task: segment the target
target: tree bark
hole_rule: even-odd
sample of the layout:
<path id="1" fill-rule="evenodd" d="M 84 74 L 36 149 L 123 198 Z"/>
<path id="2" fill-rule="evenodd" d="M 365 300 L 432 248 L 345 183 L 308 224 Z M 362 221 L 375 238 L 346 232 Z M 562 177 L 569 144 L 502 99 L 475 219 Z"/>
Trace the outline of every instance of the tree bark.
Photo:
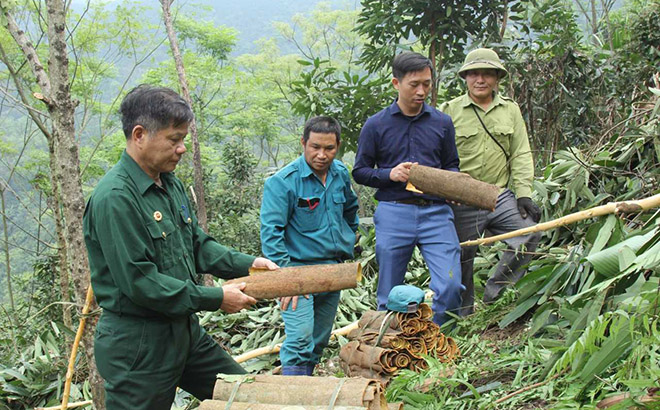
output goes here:
<path id="1" fill-rule="evenodd" d="M 4 240 L 5 261 L 6 267 L 7 286 L 7 290 L 10 302 L 12 321 L 15 319 L 15 306 L 14 302 L 11 278 L 11 273 L 10 256 L 9 247 L 8 228 L 6 215 L 5 192 L 5 188 L 0 189 L 0 194 L 2 217 Z"/>
<path id="2" fill-rule="evenodd" d="M 424 193 L 459 202 L 460 204 L 472 206 L 491 211 L 495 209 L 496 203 L 500 188 L 494 185 L 483 182 L 473 178 L 465 173 L 455 172 L 419 165 L 413 165 L 410 171 L 410 176 L 409 181 L 418 190 Z M 416 190 L 406 187 L 412 191 Z"/>
<path id="3" fill-rule="evenodd" d="M 361 267 L 360 262 L 347 263 L 320 265 L 297 266 L 282 268 L 273 271 L 263 270 L 251 270 L 250 276 L 229 280 L 226 284 L 246 282 L 244 293 L 257 299 L 265 299 L 333 291 L 357 287 L 357 283 L 361 277 Z"/>
<path id="4" fill-rule="evenodd" d="M 61 200 L 61 196 L 56 174 L 51 171 L 50 178 L 52 188 L 51 199 L 51 206 L 55 223 L 58 242 L 58 258 L 60 274 L 60 296 L 62 302 L 70 302 L 71 300 L 69 292 L 70 282 L 68 263 L 67 247 L 64 223 L 62 215 Z M 51 137 L 48 141 L 50 164 L 50 169 L 55 172 L 58 168 L 56 162 L 57 154 L 55 148 L 55 142 Z M 66 303 L 63 307 L 63 322 L 71 330 L 73 324 L 70 307 Z"/>
<path id="5" fill-rule="evenodd" d="M 23 31 L 18 26 L 6 3 L 2 2 L 0 6 L 6 21 L 6 27 L 23 52 L 42 92 L 34 96 L 46 104 L 52 123 L 50 134 L 44 133 L 47 138 L 52 138 L 55 150 L 55 161 L 51 161 L 51 171 L 55 177 L 56 184 L 60 186 L 66 235 L 67 251 L 77 302 L 83 305 L 90 282 L 87 254 L 82 233 L 82 219 L 85 205 L 82 191 L 78 148 L 75 138 L 74 114 L 77 103 L 71 99 L 69 76 L 69 63 L 66 40 L 66 3 L 61 0 L 51 0 L 46 3 L 48 18 L 49 70 L 46 72 L 33 45 Z M 88 330 L 82 338 L 88 364 L 90 381 L 95 407 L 100 410 L 105 408 L 105 394 L 102 380 L 95 365 L 93 346 L 93 325 Z"/>

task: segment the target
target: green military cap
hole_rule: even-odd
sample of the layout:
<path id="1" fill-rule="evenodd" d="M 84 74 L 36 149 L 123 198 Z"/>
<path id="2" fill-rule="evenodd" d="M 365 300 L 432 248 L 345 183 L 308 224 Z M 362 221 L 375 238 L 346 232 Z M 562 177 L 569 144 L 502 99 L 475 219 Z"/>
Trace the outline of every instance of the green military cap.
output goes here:
<path id="1" fill-rule="evenodd" d="M 463 64 L 458 73 L 461 78 L 465 78 L 467 71 L 481 69 L 493 69 L 497 70 L 500 79 L 506 76 L 508 73 L 502 64 L 496 52 L 490 49 L 480 48 L 472 51 L 467 55 Z"/>

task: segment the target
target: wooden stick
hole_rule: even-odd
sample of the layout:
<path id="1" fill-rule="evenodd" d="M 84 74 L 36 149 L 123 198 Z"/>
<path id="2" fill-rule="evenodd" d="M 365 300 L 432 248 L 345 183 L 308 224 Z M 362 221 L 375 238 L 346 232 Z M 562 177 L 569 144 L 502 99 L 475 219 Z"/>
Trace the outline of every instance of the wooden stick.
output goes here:
<path id="1" fill-rule="evenodd" d="M 565 373 L 565 372 L 558 373 L 551 377 L 541 382 L 536 383 L 532 385 L 524 387 L 509 394 L 495 401 L 494 404 L 498 404 L 507 400 L 519 394 L 533 389 L 541 386 L 557 378 Z"/>
<path id="2" fill-rule="evenodd" d="M 85 406 L 93 404 L 93 400 L 88 400 L 86 401 L 85 401 L 70 403 L 67 406 L 68 409 L 73 408 Z M 38 407 L 33 410 L 59 410 L 61 409 L 61 405 L 56 405 L 58 406 L 44 407 Z"/>
<path id="3" fill-rule="evenodd" d="M 611 202 L 607 204 L 564 216 L 560 218 L 503 234 L 480 239 L 462 242 L 460 245 L 466 247 L 492 243 L 498 241 L 536 232 L 540 232 L 571 224 L 586 219 L 615 213 L 633 213 L 655 208 L 660 206 L 660 193 L 653 196 L 639 200 L 618 202 Z"/>
<path id="4" fill-rule="evenodd" d="M 95 297 L 90 283 L 88 288 L 84 307 L 83 308 L 79 326 L 74 341 L 67 370 L 65 384 L 62 401 L 60 408 L 61 410 L 65 410 L 69 407 L 68 403 L 74 369 L 75 361 L 79 344 L 84 331 L 88 313 Z"/>
<path id="5" fill-rule="evenodd" d="M 239 363 L 241 363 L 253 358 L 266 354 L 277 353 L 281 350 L 281 343 L 272 346 L 260 348 L 247 352 L 235 357 L 234 360 Z M 331 333 L 331 337 L 334 336 L 344 336 L 348 334 L 352 330 L 358 328 L 358 323 L 357 321 L 341 328 L 335 330 Z"/>

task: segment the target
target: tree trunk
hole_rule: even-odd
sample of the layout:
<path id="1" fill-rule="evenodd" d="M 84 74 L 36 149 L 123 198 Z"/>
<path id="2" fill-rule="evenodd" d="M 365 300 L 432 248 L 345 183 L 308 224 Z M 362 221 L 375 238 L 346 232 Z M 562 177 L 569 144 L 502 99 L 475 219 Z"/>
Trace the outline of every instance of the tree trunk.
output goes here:
<path id="1" fill-rule="evenodd" d="M 197 211 L 198 223 L 205 232 L 208 232 L 207 213 L 205 201 L 205 195 L 203 183 L 203 170 L 196 121 L 193 117 L 190 126 L 190 133 L 192 142 L 193 160 L 194 184 L 195 202 L 197 205 Z M 176 34 L 174 30 L 170 8 L 173 0 L 160 0 L 162 5 L 164 21 L 177 71 L 180 85 L 183 96 L 192 109 L 193 105 L 190 95 L 183 62 L 179 48 Z M 208 286 L 213 286 L 213 276 L 206 273 L 203 277 L 203 283 Z"/>
<path id="2" fill-rule="evenodd" d="M 431 13 L 430 39 L 429 58 L 433 67 L 434 67 L 435 73 L 434 80 L 432 84 L 431 95 L 431 100 L 430 105 L 436 108 L 437 102 L 438 92 L 439 76 L 440 70 L 436 66 L 436 55 L 437 51 L 436 48 L 437 42 L 435 36 L 436 36 L 435 17 L 433 13 L 429 11 L 426 11 Z"/>
<path id="3" fill-rule="evenodd" d="M 34 47 L 23 31 L 18 26 L 12 14 L 4 3 L 0 7 L 5 17 L 6 27 L 23 52 L 40 88 L 43 93 L 34 95 L 47 105 L 52 124 L 52 132 L 43 134 L 53 139 L 55 160 L 51 162 L 51 171 L 55 176 L 56 184 L 60 186 L 66 232 L 67 253 L 74 283 L 77 302 L 83 305 L 90 282 L 87 254 L 82 233 L 82 219 L 85 206 L 82 191 L 78 150 L 75 137 L 74 115 L 76 103 L 71 99 L 68 66 L 68 59 L 66 39 L 66 6 L 63 0 L 52 0 L 47 2 L 48 23 L 49 67 L 47 74 Z M 83 346 L 85 350 L 89 372 L 89 378 L 96 410 L 105 409 L 105 396 L 102 380 L 96 368 L 93 353 L 93 332 L 95 321 L 83 337 Z"/>
<path id="4" fill-rule="evenodd" d="M 196 123 L 194 118 L 190 125 L 190 133 L 192 142 L 194 179 L 194 186 L 198 210 L 197 215 L 199 224 L 205 232 L 207 230 L 207 214 L 204 195 L 203 176 L 203 170 L 201 162 L 201 156 Z M 176 67 L 183 98 L 187 101 L 191 108 L 193 107 L 185 72 L 185 69 L 178 45 L 176 34 L 174 30 L 170 8 L 173 0 L 160 0 L 163 10 L 164 21 Z"/>
<path id="5" fill-rule="evenodd" d="M 5 200 L 5 188 L 3 187 L 0 191 L 0 199 L 2 215 L 2 219 L 4 239 L 5 262 L 6 266 L 7 290 L 10 302 L 12 321 L 15 319 L 15 307 L 12 288 L 11 277 L 10 254 L 9 249 L 8 228 L 6 215 L 7 215 Z"/>
<path id="6" fill-rule="evenodd" d="M 58 183 L 58 179 L 53 171 L 57 171 L 55 142 L 51 137 L 48 141 L 51 173 L 50 177 L 52 189 L 51 200 L 51 206 L 55 223 L 58 245 L 58 258 L 60 274 L 59 277 L 60 281 L 60 297 L 62 302 L 71 302 L 69 291 L 70 283 L 66 238 L 61 206 L 61 196 Z M 73 322 L 69 305 L 63 304 L 63 319 L 64 323 L 68 328 L 73 330 Z"/>

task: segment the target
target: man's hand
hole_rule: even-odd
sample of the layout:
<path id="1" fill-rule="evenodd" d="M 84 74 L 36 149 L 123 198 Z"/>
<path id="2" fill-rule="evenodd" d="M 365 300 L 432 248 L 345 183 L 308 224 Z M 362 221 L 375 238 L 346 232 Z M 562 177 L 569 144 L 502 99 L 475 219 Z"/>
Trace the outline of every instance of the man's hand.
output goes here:
<path id="1" fill-rule="evenodd" d="M 299 296 L 294 296 L 292 297 L 283 297 L 279 299 L 280 307 L 282 311 L 286 311 L 289 304 L 290 302 L 291 304 L 292 311 L 295 311 L 297 307 L 297 304 Z M 309 295 L 302 295 L 307 299 L 309 299 Z"/>
<path id="2" fill-rule="evenodd" d="M 228 313 L 235 313 L 243 309 L 256 304 L 257 300 L 241 292 L 246 288 L 246 283 L 242 283 L 225 285 L 222 287 L 223 291 L 223 300 L 220 309 Z"/>
<path id="3" fill-rule="evenodd" d="M 397 182 L 407 182 L 409 178 L 410 169 L 413 164 L 412 162 L 404 162 L 399 164 L 395 167 L 391 169 L 389 177 L 392 181 Z"/>
<path id="4" fill-rule="evenodd" d="M 270 270 L 274 270 L 279 269 L 279 266 L 273 262 L 268 259 L 261 257 L 257 257 L 253 262 L 252 266 L 250 267 L 255 268 L 257 268 Z"/>
<path id="5" fill-rule="evenodd" d="M 517 203 L 519 211 L 523 219 L 527 219 L 528 214 L 534 222 L 539 222 L 541 215 L 541 211 L 539 207 L 531 200 L 531 198 L 526 197 L 522 197 L 517 199 Z"/>

